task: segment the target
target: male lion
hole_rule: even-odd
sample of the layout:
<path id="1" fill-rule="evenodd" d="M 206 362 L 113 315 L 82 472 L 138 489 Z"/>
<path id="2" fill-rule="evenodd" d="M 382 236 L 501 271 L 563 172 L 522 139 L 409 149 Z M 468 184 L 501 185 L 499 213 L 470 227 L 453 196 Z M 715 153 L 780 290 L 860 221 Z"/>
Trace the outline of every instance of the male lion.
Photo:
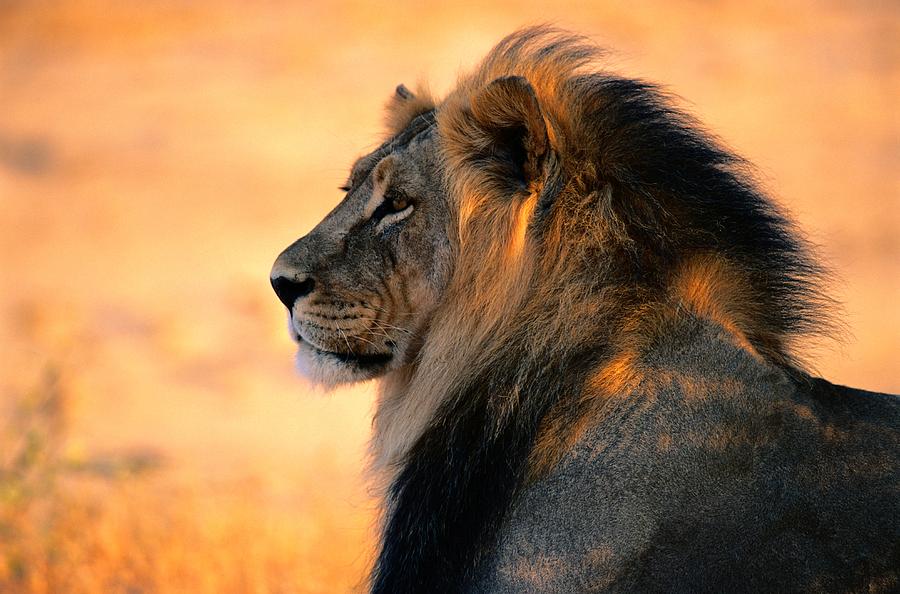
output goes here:
<path id="1" fill-rule="evenodd" d="M 345 186 L 346 198 L 309 234 L 288 247 L 276 260 L 270 280 L 288 310 L 300 365 L 312 380 L 328 385 L 382 377 L 372 443 L 373 466 L 384 482 L 383 527 L 371 592 L 884 592 L 900 590 L 899 398 L 834 385 L 806 373 L 791 349 L 796 337 L 828 328 L 821 311 L 829 304 L 816 285 L 822 273 L 789 221 L 749 178 L 744 162 L 720 146 L 652 85 L 593 69 L 599 51 L 583 38 L 542 27 L 517 32 L 500 42 L 477 69 L 440 102 L 400 86 L 388 106 L 389 140 L 354 164 Z"/>

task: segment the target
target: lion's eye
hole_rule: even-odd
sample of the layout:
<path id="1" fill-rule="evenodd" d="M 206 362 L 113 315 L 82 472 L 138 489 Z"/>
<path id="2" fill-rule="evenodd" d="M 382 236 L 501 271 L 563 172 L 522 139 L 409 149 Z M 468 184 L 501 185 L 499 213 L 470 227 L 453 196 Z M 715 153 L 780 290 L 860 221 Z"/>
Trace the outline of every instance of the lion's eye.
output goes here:
<path id="1" fill-rule="evenodd" d="M 401 212 L 408 208 L 411 204 L 410 198 L 399 192 L 392 189 L 385 193 L 382 203 L 377 208 L 373 214 L 374 219 L 379 220 L 390 214 Z"/>
<path id="2" fill-rule="evenodd" d="M 375 210 L 372 215 L 372 219 L 376 222 L 376 229 L 380 230 L 385 228 L 406 218 L 413 210 L 414 206 L 412 200 L 401 192 L 394 190 L 390 190 L 385 193 L 382 203 Z"/>
<path id="3" fill-rule="evenodd" d="M 396 195 L 391 198 L 391 207 L 394 212 L 398 212 L 403 210 L 408 206 L 409 202 L 406 197 L 397 195 Z"/>

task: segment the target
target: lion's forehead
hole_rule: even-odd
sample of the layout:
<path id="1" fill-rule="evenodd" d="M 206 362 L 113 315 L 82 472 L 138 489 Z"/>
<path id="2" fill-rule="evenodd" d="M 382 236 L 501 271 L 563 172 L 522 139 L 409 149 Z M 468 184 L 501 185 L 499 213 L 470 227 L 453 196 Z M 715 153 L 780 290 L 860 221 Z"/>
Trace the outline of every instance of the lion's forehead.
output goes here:
<path id="1" fill-rule="evenodd" d="M 372 152 L 359 158 L 351 168 L 348 185 L 353 188 L 366 182 L 377 165 L 388 156 L 393 155 L 404 162 L 415 160 L 420 157 L 424 146 L 433 141 L 436 127 L 433 112 L 420 115 L 416 118 L 402 131 L 389 139 Z"/>

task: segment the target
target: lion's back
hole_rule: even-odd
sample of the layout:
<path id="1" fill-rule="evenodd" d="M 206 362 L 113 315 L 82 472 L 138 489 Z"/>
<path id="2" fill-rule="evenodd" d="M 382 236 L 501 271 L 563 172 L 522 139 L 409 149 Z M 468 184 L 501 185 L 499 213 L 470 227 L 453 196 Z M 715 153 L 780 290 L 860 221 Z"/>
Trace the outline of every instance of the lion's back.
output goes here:
<path id="1" fill-rule="evenodd" d="M 900 398 L 836 386 L 822 380 L 795 381 L 736 346 L 719 327 L 698 321 L 653 350 L 646 361 L 645 378 L 636 392 L 608 402 L 601 418 L 550 475 L 525 489 L 508 515 L 496 549 L 485 562 L 476 592 L 643 592 L 890 591 L 897 588 L 900 563 Z"/>

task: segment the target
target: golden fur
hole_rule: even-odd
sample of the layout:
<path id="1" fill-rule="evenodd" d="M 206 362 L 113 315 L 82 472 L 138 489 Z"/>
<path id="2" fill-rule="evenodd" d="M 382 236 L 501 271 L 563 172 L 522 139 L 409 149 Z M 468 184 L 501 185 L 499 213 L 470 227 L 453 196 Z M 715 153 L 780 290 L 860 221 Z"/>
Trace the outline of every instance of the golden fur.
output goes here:
<path id="1" fill-rule="evenodd" d="M 589 251 L 629 249 L 634 241 L 602 171 L 598 172 L 590 113 L 596 107 L 571 80 L 595 70 L 602 53 L 587 39 L 542 28 L 515 33 L 501 43 L 439 103 L 426 93 L 408 102 L 396 94 L 386 108 L 390 132 L 402 130 L 414 116 L 435 108 L 454 224 L 448 230 L 454 253 L 454 276 L 431 326 L 416 367 L 385 381 L 376 412 L 373 448 L 375 469 L 396 469 L 443 402 L 443 397 L 479 373 L 478 361 L 491 361 L 492 355 L 517 342 L 536 355 L 557 341 L 571 346 L 586 338 L 584 319 L 607 320 L 601 330 L 620 350 L 600 367 L 575 403 L 560 404 L 544 421 L 532 459 L 533 475 L 544 473 L 577 437 L 606 394 L 640 382 L 639 350 L 663 330 L 680 308 L 717 321 L 751 352 L 787 366 L 798 361 L 788 349 L 793 335 L 825 328 L 775 327 L 761 314 L 767 299 L 738 264 L 717 252 L 695 255 L 659 272 L 666 285 L 656 293 L 635 285 L 606 286 L 601 297 L 584 294 L 583 286 L 574 281 Z M 565 156 L 566 191 L 573 195 L 567 215 L 552 218 L 539 250 L 528 234 L 537 200 L 544 188 L 540 172 L 531 172 L 532 183 L 510 194 L 502 176 L 473 164 L 473 156 L 483 154 L 495 140 L 490 128 L 524 115 L 547 133 L 532 140 L 531 150 Z M 525 79 L 534 95 L 499 90 L 492 82 L 512 75 Z M 520 335 L 526 327 L 540 334 L 523 341 Z M 641 211 L 656 226 L 664 223 Z M 825 301 L 817 295 L 809 295 L 817 304 Z M 688 116 L 675 112 L 675 116 L 690 123 Z M 618 263 L 613 255 L 608 265 L 613 269 Z"/>

